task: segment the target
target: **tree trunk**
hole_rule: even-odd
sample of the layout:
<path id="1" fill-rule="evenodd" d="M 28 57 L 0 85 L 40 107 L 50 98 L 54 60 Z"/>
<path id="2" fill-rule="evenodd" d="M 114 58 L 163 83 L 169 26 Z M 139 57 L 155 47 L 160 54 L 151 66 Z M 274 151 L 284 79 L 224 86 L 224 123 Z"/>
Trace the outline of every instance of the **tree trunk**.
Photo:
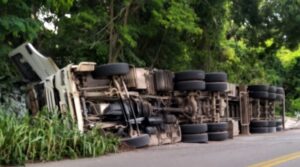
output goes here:
<path id="1" fill-rule="evenodd" d="M 113 50 L 112 58 L 112 62 L 116 62 L 118 57 L 122 54 L 120 53 L 123 53 L 123 46 L 118 43 L 119 33 L 118 35 L 116 32 L 114 41 L 115 43 L 115 50 Z M 123 20 L 123 26 L 126 26 L 127 25 L 129 13 L 131 3 L 130 5 L 129 3 L 129 5 L 125 7 L 125 12 Z"/>
<path id="2" fill-rule="evenodd" d="M 114 11 L 114 0 L 112 0 L 110 4 L 110 16 L 109 35 L 109 63 L 111 63 L 116 62 L 118 58 L 123 52 L 123 47 L 119 42 L 118 44 L 119 36 L 118 32 L 116 32 L 115 27 L 114 29 L 115 24 L 114 20 L 117 19 L 114 17 L 117 17 L 122 16 L 124 11 L 123 26 L 126 26 L 128 22 L 129 13 L 131 4 L 130 4 L 122 9 L 121 9 L 120 13 L 119 13 L 115 16 Z"/>
<path id="3" fill-rule="evenodd" d="M 109 63 L 113 62 L 113 51 L 115 47 L 114 36 L 114 20 L 113 22 L 114 16 L 114 0 L 111 0 L 110 7 L 110 17 L 109 32 L 109 50 L 108 61 Z"/>

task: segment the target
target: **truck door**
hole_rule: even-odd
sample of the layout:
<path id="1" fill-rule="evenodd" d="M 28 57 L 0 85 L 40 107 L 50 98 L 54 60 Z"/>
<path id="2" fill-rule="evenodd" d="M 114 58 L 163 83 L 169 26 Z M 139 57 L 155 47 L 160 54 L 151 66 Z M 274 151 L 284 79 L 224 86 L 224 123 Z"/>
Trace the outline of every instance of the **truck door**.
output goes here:
<path id="1" fill-rule="evenodd" d="M 29 43 L 24 43 L 9 53 L 9 56 L 12 61 L 21 75 L 22 75 L 24 81 L 29 83 L 30 82 L 37 82 L 41 81 L 45 79 L 49 76 L 56 73 L 59 69 L 52 59 L 44 56 L 40 53 Z"/>

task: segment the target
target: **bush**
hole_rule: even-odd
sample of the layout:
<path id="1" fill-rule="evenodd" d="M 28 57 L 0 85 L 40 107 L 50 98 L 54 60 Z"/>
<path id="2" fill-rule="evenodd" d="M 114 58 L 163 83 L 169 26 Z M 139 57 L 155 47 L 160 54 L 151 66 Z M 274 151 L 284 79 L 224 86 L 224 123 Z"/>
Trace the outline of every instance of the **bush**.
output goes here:
<path id="1" fill-rule="evenodd" d="M 16 116 L 15 114 L 7 114 L 0 111 L 0 164 L 5 165 L 21 165 L 29 161 L 41 161 L 58 160 L 66 158 L 89 157 L 95 157 L 110 152 L 115 152 L 117 149 L 119 144 L 119 140 L 112 136 L 105 136 L 96 130 L 92 130 L 85 133 L 80 133 L 70 117 L 65 117 L 62 119 L 58 114 L 46 112 L 41 112 L 38 116 L 34 117 L 25 116 L 21 118 Z"/>
<path id="2" fill-rule="evenodd" d="M 293 110 L 291 111 L 298 112 L 299 112 L 300 106 L 300 98 L 298 98 L 290 100 L 291 104 L 291 107 L 289 107 Z"/>

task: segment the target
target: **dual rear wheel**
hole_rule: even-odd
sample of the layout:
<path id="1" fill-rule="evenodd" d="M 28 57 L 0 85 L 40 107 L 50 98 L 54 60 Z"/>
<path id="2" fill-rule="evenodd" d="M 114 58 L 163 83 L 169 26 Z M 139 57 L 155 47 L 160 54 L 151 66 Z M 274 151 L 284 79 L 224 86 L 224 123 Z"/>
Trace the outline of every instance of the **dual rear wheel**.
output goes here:
<path id="1" fill-rule="evenodd" d="M 280 101 L 284 99 L 284 89 L 282 87 L 278 87 L 266 85 L 250 85 L 248 86 L 249 96 L 256 99 L 262 99 L 274 101 L 275 100 Z"/>
<path id="2" fill-rule="evenodd" d="M 208 133 L 209 141 L 222 141 L 227 140 L 229 136 L 228 131 L 228 123 L 226 122 L 221 122 L 217 123 L 208 123 Z"/>
<path id="3" fill-rule="evenodd" d="M 182 141 L 188 143 L 206 143 L 209 141 L 223 141 L 227 139 L 228 139 L 228 123 L 226 122 L 219 122 L 221 123 L 217 123 L 197 124 L 187 124 L 181 125 L 182 137 Z"/>
<path id="4" fill-rule="evenodd" d="M 182 138 L 182 142 L 189 143 L 206 143 L 208 142 L 207 125 L 208 124 L 183 124 L 185 125 L 181 125 Z"/>
<path id="5" fill-rule="evenodd" d="M 189 70 L 191 71 L 187 71 L 179 72 L 175 73 L 174 82 L 174 89 L 178 91 L 201 91 L 205 89 L 205 81 L 204 83 L 205 73 L 201 70 Z"/>
<path id="6" fill-rule="evenodd" d="M 277 122 L 273 120 L 253 120 L 252 122 L 251 120 L 250 128 L 250 132 L 253 133 L 273 133 L 277 131 Z"/>

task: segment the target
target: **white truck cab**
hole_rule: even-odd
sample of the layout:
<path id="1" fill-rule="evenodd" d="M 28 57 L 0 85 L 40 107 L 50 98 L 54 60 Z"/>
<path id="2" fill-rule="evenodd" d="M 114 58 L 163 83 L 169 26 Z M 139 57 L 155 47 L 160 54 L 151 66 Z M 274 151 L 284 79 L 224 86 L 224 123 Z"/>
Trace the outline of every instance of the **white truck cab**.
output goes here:
<path id="1" fill-rule="evenodd" d="M 43 108 L 41 107 L 47 106 L 49 111 L 59 110 L 63 113 L 70 109 L 72 117 L 76 118 L 79 130 L 83 132 L 83 125 L 82 114 L 80 113 L 81 109 L 79 97 L 79 93 L 77 91 L 75 81 L 72 72 L 90 72 L 94 70 L 96 63 L 92 62 L 83 62 L 78 65 L 73 65 L 71 64 L 61 69 L 59 69 L 52 59 L 44 56 L 39 52 L 29 43 L 24 43 L 9 53 L 9 56 L 15 65 L 20 74 L 22 75 L 23 81 L 27 82 L 29 87 L 28 90 L 27 102 L 27 106 L 33 115 Z"/>
<path id="2" fill-rule="evenodd" d="M 151 70 L 143 68 L 136 68 L 126 63 L 118 63 L 98 65 L 94 62 L 82 62 L 77 65 L 71 64 L 59 69 L 52 59 L 44 56 L 40 53 L 29 43 L 24 43 L 8 54 L 10 58 L 16 66 L 24 81 L 28 83 L 27 106 L 30 111 L 33 115 L 40 111 L 42 107 L 47 106 L 49 112 L 56 110 L 62 113 L 69 112 L 72 117 L 76 122 L 79 130 L 83 132 L 91 128 L 99 128 L 105 132 L 113 133 L 120 136 L 125 143 L 134 147 L 142 147 L 148 145 L 154 145 L 178 142 L 181 140 L 181 136 L 179 122 L 175 116 L 167 112 L 163 112 L 163 108 L 167 108 L 171 103 L 171 95 L 173 88 L 172 79 L 172 72 L 165 70 Z"/>

